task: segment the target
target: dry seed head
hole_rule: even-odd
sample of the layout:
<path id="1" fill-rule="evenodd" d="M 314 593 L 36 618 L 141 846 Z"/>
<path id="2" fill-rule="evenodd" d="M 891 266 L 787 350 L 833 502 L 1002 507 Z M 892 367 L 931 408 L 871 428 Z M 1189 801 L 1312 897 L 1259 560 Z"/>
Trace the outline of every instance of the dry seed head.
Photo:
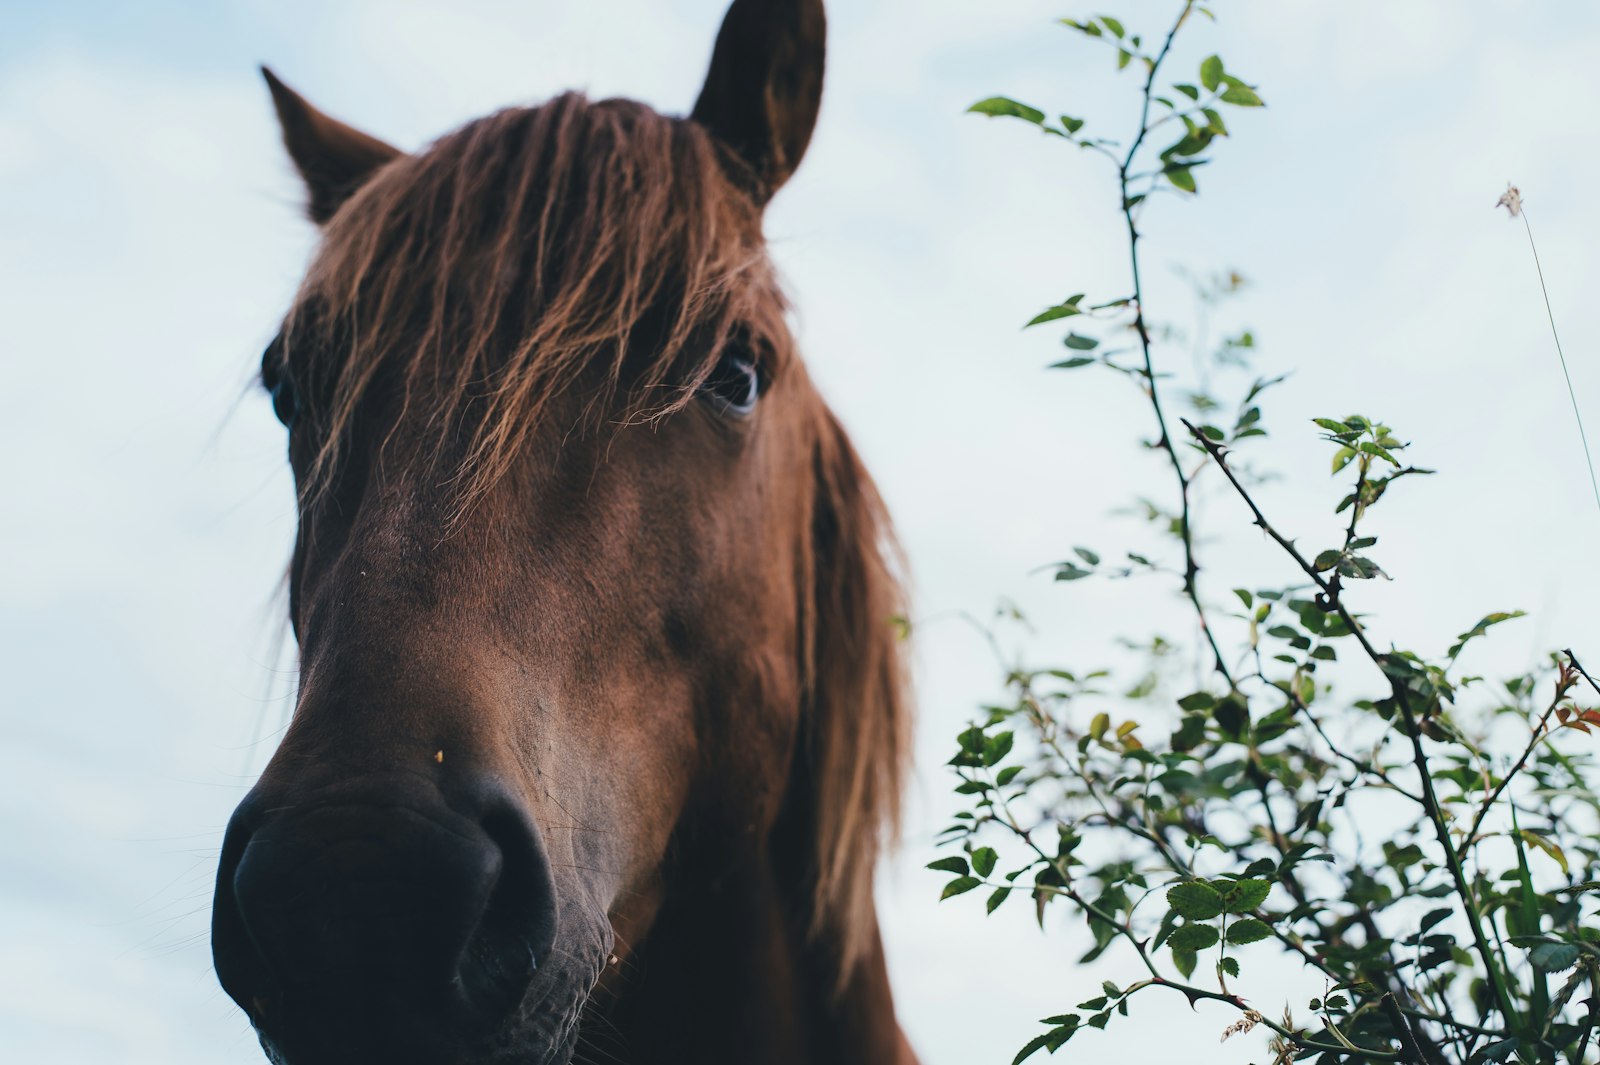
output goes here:
<path id="1" fill-rule="evenodd" d="M 1234 1035 L 1247 1033 L 1262 1021 L 1262 1017 L 1256 1010 L 1247 1010 L 1240 1019 L 1231 1024 L 1222 1034 L 1220 1041 L 1225 1042 Z"/>
<path id="2" fill-rule="evenodd" d="M 1522 213 L 1522 203 L 1520 191 L 1515 185 L 1508 183 L 1506 191 L 1502 194 L 1495 206 L 1507 208 L 1509 217 L 1516 218 Z"/>

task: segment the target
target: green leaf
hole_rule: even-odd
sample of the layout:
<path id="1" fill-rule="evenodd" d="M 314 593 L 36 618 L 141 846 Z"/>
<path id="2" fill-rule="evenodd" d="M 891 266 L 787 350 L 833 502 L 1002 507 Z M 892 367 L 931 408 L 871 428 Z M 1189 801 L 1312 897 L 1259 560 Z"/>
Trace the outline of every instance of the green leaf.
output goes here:
<path id="1" fill-rule="evenodd" d="M 1469 631 L 1458 636 L 1458 642 L 1451 647 L 1447 656 L 1453 661 L 1459 654 L 1468 642 L 1484 635 L 1491 626 L 1526 616 L 1524 611 L 1518 611 L 1492 613 L 1485 616 Z"/>
<path id="2" fill-rule="evenodd" d="M 1048 368 L 1053 369 L 1072 369 L 1096 363 L 1098 360 L 1092 357 L 1084 357 L 1083 356 L 1070 358 L 1065 360 L 1050 364 Z"/>
<path id="3" fill-rule="evenodd" d="M 1077 294 L 1058 304 L 1045 309 L 1029 321 L 1024 328 L 1063 318 L 1081 314 L 1078 304 L 1084 298 L 1082 294 Z"/>
<path id="4" fill-rule="evenodd" d="M 968 108 L 968 113 L 976 113 L 994 117 L 1014 117 L 1038 125 L 1043 123 L 1045 116 L 1042 111 L 1008 97 L 996 96 L 979 101 Z"/>
<path id="5" fill-rule="evenodd" d="M 996 774 L 996 782 L 998 786 L 1003 787 L 1011 782 L 1015 777 L 1021 773 L 1024 767 L 1019 765 L 1004 767 Z"/>
<path id="6" fill-rule="evenodd" d="M 1080 546 L 1073 549 L 1075 553 L 1085 562 L 1091 566 L 1098 565 L 1101 560 L 1099 555 L 1092 550 Z"/>
<path id="7" fill-rule="evenodd" d="M 1049 1041 L 1050 1033 L 1035 1037 L 1022 1047 L 1013 1060 L 1012 1065 L 1018 1065 L 1039 1050 L 1044 1048 Z"/>
<path id="8" fill-rule="evenodd" d="M 1012 887 L 1002 887 L 995 890 L 989 897 L 986 904 L 986 913 L 992 914 L 1009 896 L 1012 890 Z"/>
<path id="9" fill-rule="evenodd" d="M 1173 951 L 1195 952 L 1216 945 L 1221 938 L 1217 927 L 1206 924 L 1186 924 L 1177 929 L 1167 942 Z"/>
<path id="10" fill-rule="evenodd" d="M 987 878 L 994 870 L 998 857 L 997 853 L 992 847 L 981 847 L 972 852 L 972 869 L 977 876 Z"/>
<path id="11" fill-rule="evenodd" d="M 972 890 L 980 885 L 981 881 L 975 877 L 969 876 L 960 876 L 948 883 L 943 890 L 940 897 L 941 901 Z"/>
<path id="12" fill-rule="evenodd" d="M 1118 20 L 1109 16 L 1100 16 L 1100 22 L 1116 36 L 1120 39 L 1124 36 L 1125 31 L 1122 23 Z"/>
<path id="13" fill-rule="evenodd" d="M 1217 704 L 1213 711 L 1213 718 L 1226 735 L 1235 738 L 1243 736 L 1249 727 L 1250 721 L 1248 707 L 1239 695 L 1231 694 Z"/>
<path id="14" fill-rule="evenodd" d="M 1229 86 L 1222 93 L 1220 97 L 1222 101 L 1236 106 L 1249 107 L 1260 107 L 1265 105 L 1254 89 L 1232 76 L 1224 74 L 1221 80 Z"/>
<path id="15" fill-rule="evenodd" d="M 931 870 L 947 872 L 959 875 L 965 875 L 968 871 L 968 864 L 966 859 L 960 856 L 949 856 L 930 863 L 925 867 Z"/>
<path id="16" fill-rule="evenodd" d="M 1506 1061 L 1517 1048 L 1520 1041 L 1516 1036 L 1486 1045 L 1480 1052 L 1485 1060 L 1489 1061 L 1502 1062 Z"/>
<path id="17" fill-rule="evenodd" d="M 1359 452 L 1381 458 L 1396 467 L 1400 466 L 1399 460 L 1386 448 L 1372 441 L 1363 441 L 1358 446 Z"/>
<path id="18" fill-rule="evenodd" d="M 1068 349 L 1084 351 L 1091 350 L 1099 345 L 1099 340 L 1070 332 L 1063 342 Z"/>
<path id="19" fill-rule="evenodd" d="M 1530 830 L 1519 830 L 1517 834 L 1523 840 L 1537 848 L 1557 862 L 1564 873 L 1570 875 L 1569 863 L 1564 851 L 1559 845 Z"/>
<path id="20" fill-rule="evenodd" d="M 1267 938 L 1272 934 L 1271 929 L 1266 923 L 1254 918 L 1245 918 L 1235 922 L 1229 926 L 1227 938 L 1228 943 L 1234 945 L 1247 945 Z"/>
<path id="21" fill-rule="evenodd" d="M 1535 969 L 1547 973 L 1559 972 L 1571 968 L 1578 960 L 1581 951 L 1578 946 L 1566 943 L 1546 943 L 1532 949 L 1529 953 L 1529 960 Z"/>
<path id="22" fill-rule="evenodd" d="M 1163 169 L 1163 173 L 1170 183 L 1181 190 L 1194 193 L 1198 190 L 1190 166 L 1170 164 Z"/>
<path id="23" fill-rule="evenodd" d="M 1185 715 L 1178 729 L 1173 732 L 1170 742 L 1174 751 L 1183 752 L 1193 750 L 1205 740 L 1205 717 L 1201 714 L 1195 713 Z"/>
<path id="24" fill-rule="evenodd" d="M 1220 968 L 1230 976 L 1237 977 L 1240 971 L 1239 964 L 1236 958 L 1232 957 L 1225 957 L 1220 959 L 1218 963 Z"/>
<path id="25" fill-rule="evenodd" d="M 1211 709 L 1216 703 L 1215 697 L 1205 692 L 1193 692 L 1179 699 L 1177 704 L 1186 711 L 1203 711 Z"/>
<path id="26" fill-rule="evenodd" d="M 1222 895 L 1207 882 L 1197 880 L 1178 884 L 1168 890 L 1167 899 L 1170 907 L 1173 911 L 1190 920 L 1201 921 L 1215 918 L 1223 912 L 1224 904 Z"/>
<path id="27" fill-rule="evenodd" d="M 1270 882 L 1258 879 L 1248 879 L 1235 882 L 1222 896 L 1224 906 L 1227 912 L 1233 914 L 1248 913 L 1260 907 L 1270 892 Z"/>
<path id="28" fill-rule="evenodd" d="M 986 741 L 982 758 L 985 766 L 993 766 L 1002 761 L 1012 748 L 1014 739 L 1014 732 L 1006 731 L 997 734 Z"/>
<path id="29" fill-rule="evenodd" d="M 1074 134 L 1084 126 L 1085 122 L 1083 119 L 1067 115 L 1059 115 L 1059 121 L 1068 134 Z"/>
<path id="30" fill-rule="evenodd" d="M 1208 91 L 1215 92 L 1220 86 L 1224 73 L 1223 63 L 1219 56 L 1211 55 L 1201 62 L 1200 69 L 1200 76 L 1201 82 Z"/>

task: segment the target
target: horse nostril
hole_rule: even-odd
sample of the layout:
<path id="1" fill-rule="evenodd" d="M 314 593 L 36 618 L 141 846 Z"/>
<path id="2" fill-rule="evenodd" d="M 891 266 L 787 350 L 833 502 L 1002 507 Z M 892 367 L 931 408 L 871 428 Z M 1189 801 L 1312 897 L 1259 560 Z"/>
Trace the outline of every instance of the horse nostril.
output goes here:
<path id="1" fill-rule="evenodd" d="M 539 835 L 512 802 L 490 787 L 470 812 L 449 808 L 439 796 L 341 789 L 337 802 L 245 801 L 230 827 L 219 870 L 213 921 L 213 948 L 217 974 L 225 989 L 274 1040 L 307 1046 L 324 1043 L 333 1033 L 380 1024 L 426 1041 L 449 1032 L 487 1034 L 520 1002 L 554 941 L 556 920 L 553 886 Z M 271 806 L 284 814 L 260 819 L 247 812 Z"/>
<path id="2" fill-rule="evenodd" d="M 503 859 L 500 874 L 460 962 L 458 974 L 465 997 L 494 1014 L 502 1014 L 516 1004 L 532 980 L 540 964 L 547 961 L 554 940 L 558 915 L 545 859 L 531 826 L 511 808 L 492 810 L 482 821 L 483 830 L 499 849 Z"/>
<path id="3" fill-rule="evenodd" d="M 257 1024 L 270 1006 L 273 981 L 265 959 L 252 941 L 243 921 L 233 890 L 236 871 L 250 834 L 249 799 L 234 813 L 227 830 L 220 859 L 212 913 L 212 940 L 214 969 L 224 988 Z"/>

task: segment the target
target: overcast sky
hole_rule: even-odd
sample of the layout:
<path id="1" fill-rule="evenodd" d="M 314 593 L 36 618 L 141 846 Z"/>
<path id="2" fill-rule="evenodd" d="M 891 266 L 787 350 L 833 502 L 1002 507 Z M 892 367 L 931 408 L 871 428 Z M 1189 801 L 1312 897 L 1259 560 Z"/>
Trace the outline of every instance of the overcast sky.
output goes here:
<path id="1" fill-rule="evenodd" d="M 723 0 L 246 2 L 0 4 L 0 439 L 8 501 L 0 519 L 0 1061 L 212 1065 L 260 1061 L 252 1034 L 210 974 L 207 924 L 216 850 L 227 815 L 269 756 L 288 709 L 278 585 L 295 521 L 280 429 L 248 382 L 313 244 L 254 64 L 265 60 L 322 107 L 407 149 L 486 111 L 574 87 L 686 111 L 699 85 Z M 1109 373 L 1048 374 L 1060 334 L 1017 329 L 1035 310 L 1072 292 L 1119 297 L 1127 286 L 1109 176 L 1089 157 L 1017 125 L 960 114 L 975 98 L 1001 92 L 1071 113 L 1125 118 L 1131 83 L 1113 78 L 1104 52 L 1051 22 L 1096 11 L 1072 0 L 971 3 L 857 0 L 832 5 L 828 93 L 811 155 L 768 215 L 774 254 L 794 296 L 804 352 L 884 488 L 909 549 L 916 578 L 922 720 L 911 826 L 882 883 L 884 921 L 902 1019 L 928 1065 L 1007 1061 L 1035 1024 L 1135 971 L 1125 956 L 1077 969 L 1084 933 L 1054 922 L 1043 937 L 1020 906 L 985 921 L 971 897 L 937 906 L 929 836 L 948 809 L 944 758 L 973 707 L 999 690 L 992 658 L 969 628 L 939 619 L 1013 598 L 1036 620 L 1032 660 L 1083 667 L 1116 657 L 1113 634 L 1187 634 L 1169 587 L 1053 583 L 1032 572 L 1080 543 L 1111 551 L 1135 533 L 1114 511 L 1136 493 L 1166 498 L 1169 473 L 1135 444 L 1151 432 L 1141 398 Z M 1152 307 L 1182 320 L 1192 307 L 1173 271 L 1239 268 L 1254 284 L 1213 330 L 1252 326 L 1268 372 L 1294 371 L 1268 409 L 1276 481 L 1262 499 L 1291 533 L 1313 539 L 1332 528 L 1326 453 L 1306 419 L 1359 409 L 1395 424 L 1440 476 L 1407 484 L 1375 522 L 1393 584 L 1362 591 L 1380 636 L 1438 650 L 1489 609 L 1529 609 L 1472 663 L 1478 670 L 1518 669 L 1547 645 L 1600 652 L 1591 548 L 1600 530 L 1523 232 L 1490 207 L 1510 178 L 1524 189 L 1582 406 L 1600 426 L 1594 176 L 1600 169 L 1600 6 L 1578 0 L 1216 0 L 1220 24 L 1196 26 L 1177 67 L 1217 50 L 1270 100 L 1268 110 L 1230 118 L 1236 136 L 1201 175 L 1202 198 L 1155 202 L 1146 220 Z M 1137 1024 L 1079 1038 L 1078 1054 L 1165 1063 L 1177 1039 L 1192 1063 L 1259 1060 L 1260 1043 L 1216 1043 L 1229 1013 L 1141 997 Z M 1286 580 L 1230 499 L 1207 504 L 1211 590 Z M 1125 22 L 1164 25 L 1175 3 L 1127 0 Z M 1261 1009 L 1279 1012 L 1280 986 L 1256 984 Z"/>

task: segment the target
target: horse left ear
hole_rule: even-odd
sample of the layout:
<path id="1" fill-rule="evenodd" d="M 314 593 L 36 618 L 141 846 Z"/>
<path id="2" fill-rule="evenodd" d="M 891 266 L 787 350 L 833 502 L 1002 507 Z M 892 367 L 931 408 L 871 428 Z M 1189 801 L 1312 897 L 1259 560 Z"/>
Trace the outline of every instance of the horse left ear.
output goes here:
<path id="1" fill-rule="evenodd" d="M 341 205 L 383 165 L 403 154 L 399 149 L 345 124 L 323 113 L 286 85 L 269 69 L 263 65 L 261 72 L 268 85 L 279 120 L 285 145 L 309 190 L 308 213 L 315 223 L 322 225 L 331 219 Z"/>
<path id="2" fill-rule="evenodd" d="M 708 75 L 691 116 L 748 165 L 755 179 L 757 198 L 764 203 L 795 171 L 810 141 L 820 105 L 825 58 L 826 22 L 822 0 L 734 0 L 718 35 Z"/>

